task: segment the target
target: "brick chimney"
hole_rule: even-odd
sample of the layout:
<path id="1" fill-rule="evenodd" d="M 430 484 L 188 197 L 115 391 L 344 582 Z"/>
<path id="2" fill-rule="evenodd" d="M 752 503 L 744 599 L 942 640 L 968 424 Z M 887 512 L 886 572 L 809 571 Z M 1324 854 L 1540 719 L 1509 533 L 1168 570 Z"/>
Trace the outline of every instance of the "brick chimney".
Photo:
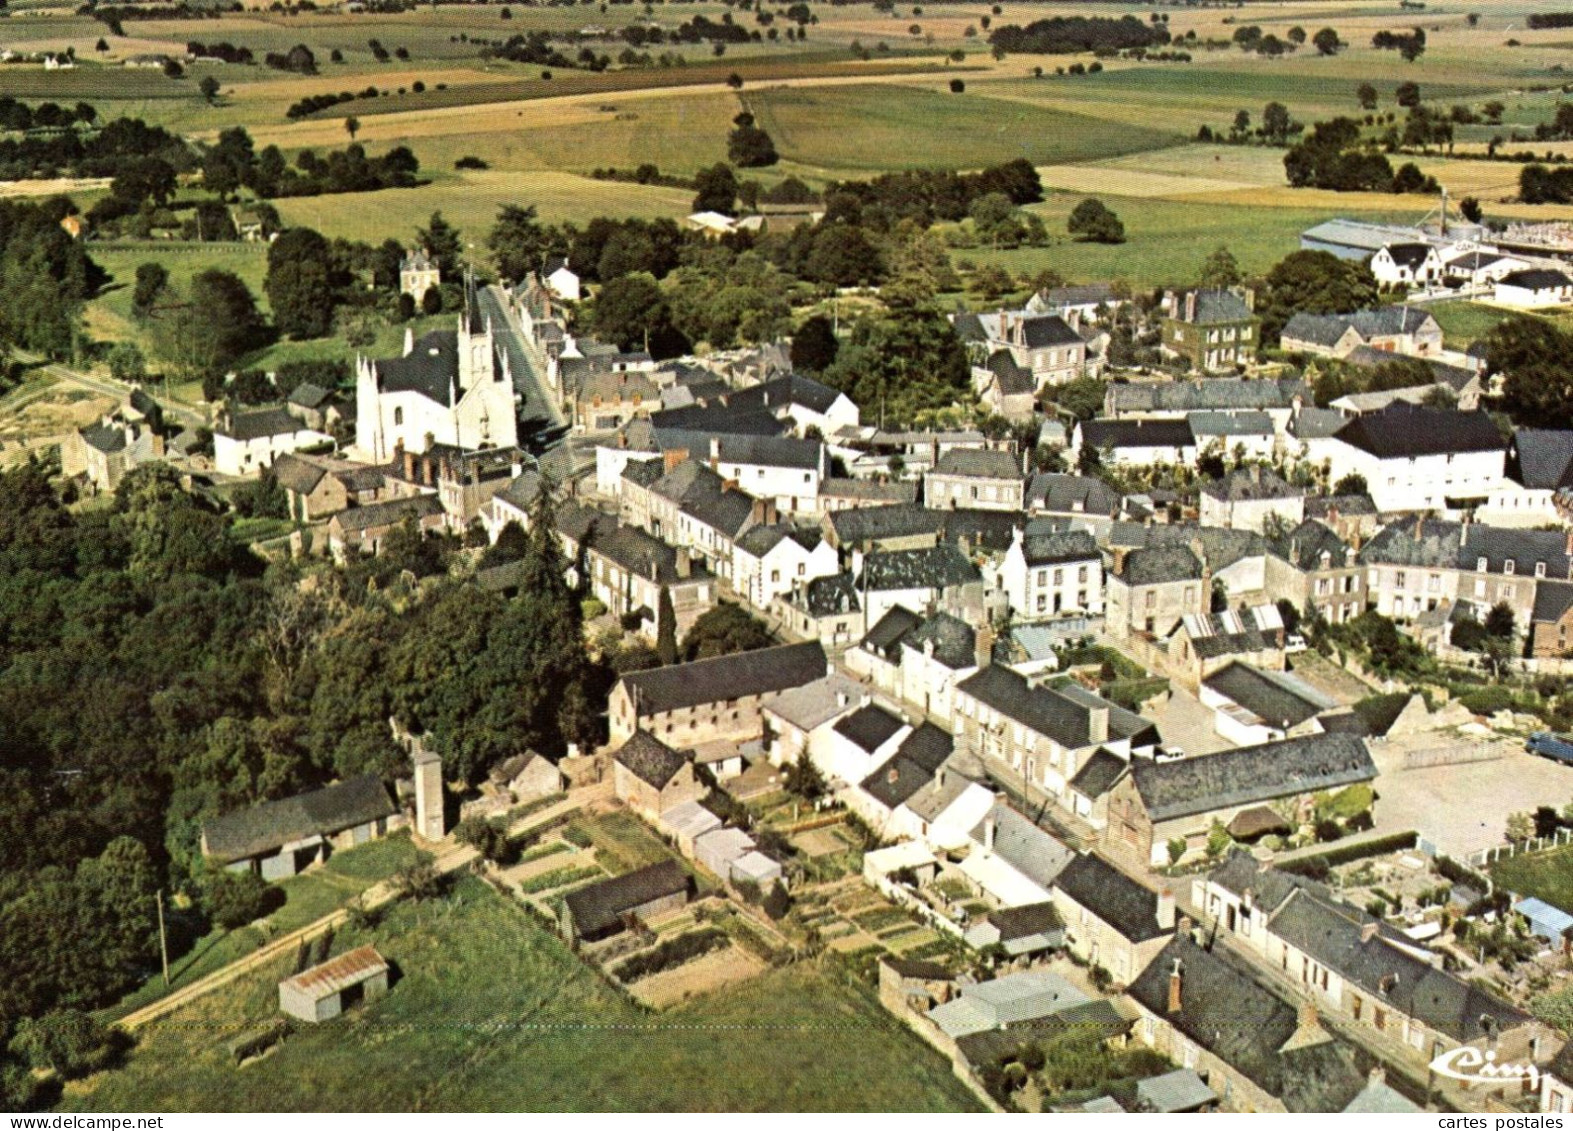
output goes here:
<path id="1" fill-rule="evenodd" d="M 1089 742 L 1093 744 L 1107 742 L 1109 735 L 1109 723 L 1110 707 L 1105 704 L 1096 707 L 1090 708 L 1088 714 L 1088 734 Z"/>
<path id="2" fill-rule="evenodd" d="M 402 458 L 404 478 L 411 483 L 416 482 L 416 452 L 402 449 L 402 441 L 400 451 Z"/>
<path id="3" fill-rule="evenodd" d="M 1176 1014 L 1180 1012 L 1182 1007 L 1182 965 L 1180 959 L 1174 958 L 1168 984 L 1167 1013 Z"/>

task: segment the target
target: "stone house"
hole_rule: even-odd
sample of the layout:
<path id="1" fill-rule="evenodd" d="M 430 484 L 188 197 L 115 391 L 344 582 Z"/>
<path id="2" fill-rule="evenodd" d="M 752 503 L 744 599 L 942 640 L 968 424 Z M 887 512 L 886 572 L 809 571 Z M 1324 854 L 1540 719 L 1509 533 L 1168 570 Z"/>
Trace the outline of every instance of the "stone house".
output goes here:
<path id="1" fill-rule="evenodd" d="M 1260 319 L 1254 315 L 1254 292 L 1250 290 L 1202 289 L 1179 294 L 1171 291 L 1164 295 L 1161 350 L 1166 356 L 1182 358 L 1196 371 L 1219 372 L 1248 364 L 1254 360 L 1259 343 Z"/>
<path id="2" fill-rule="evenodd" d="M 664 813 L 688 801 L 697 801 L 705 791 L 696 778 L 692 760 L 641 729 L 617 750 L 613 757 L 614 790 L 617 797 L 647 820 L 656 821 Z"/>
<path id="3" fill-rule="evenodd" d="M 945 454 L 924 479 L 925 506 L 933 510 L 962 507 L 976 509 L 1019 511 L 1023 509 L 1025 479 L 1020 458 L 1008 451 L 961 449 L 953 449 Z"/>
<path id="4" fill-rule="evenodd" d="M 384 835 L 396 811 L 381 780 L 369 773 L 317 790 L 230 812 L 203 822 L 201 830 L 201 853 L 213 864 L 229 871 L 253 872 L 270 881 L 286 878 L 327 859 L 333 850 L 353 847 Z"/>
<path id="5" fill-rule="evenodd" d="M 1272 469 L 1253 464 L 1248 468 L 1236 469 L 1219 480 L 1210 481 L 1201 488 L 1200 521 L 1202 525 L 1250 530 L 1263 534 L 1271 515 L 1292 527 L 1304 520 L 1305 489 L 1292 486 Z"/>
<path id="6" fill-rule="evenodd" d="M 692 886 L 692 880 L 676 859 L 670 859 L 579 888 L 565 896 L 559 926 L 568 942 L 599 940 L 620 933 L 630 923 L 683 907 L 687 904 Z"/>
<path id="7" fill-rule="evenodd" d="M 1366 572 L 1358 559 L 1356 548 L 1323 522 L 1309 518 L 1287 532 L 1269 540 L 1265 568 L 1265 589 L 1276 599 L 1287 599 L 1299 610 L 1310 607 L 1330 623 L 1341 624 L 1353 619 L 1366 608 Z"/>
<path id="8" fill-rule="evenodd" d="M 1091 852 L 1078 855 L 1059 873 L 1053 885 L 1052 902 L 1065 926 L 1065 944 L 1072 954 L 1095 966 L 1102 966 L 1119 986 L 1126 986 L 1144 970 L 1173 935 L 1176 927 L 1174 894 L 1146 887 Z"/>
<path id="9" fill-rule="evenodd" d="M 1165 544 L 1128 550 L 1117 548 L 1112 552 L 1112 567 L 1107 576 L 1106 607 L 1106 632 L 1116 640 L 1123 640 L 1139 632 L 1158 639 L 1167 636 L 1187 614 L 1208 612 L 1211 601 L 1211 573 L 1200 556 L 1188 545 Z"/>
<path id="10" fill-rule="evenodd" d="M 307 427 L 283 408 L 271 408 L 227 415 L 214 432 L 214 467 L 221 474 L 233 476 L 254 476 L 266 469 L 282 454 L 315 448 L 331 451 L 334 445 L 333 436 Z"/>
<path id="11" fill-rule="evenodd" d="M 441 503 L 434 495 L 424 494 L 351 507 L 338 511 L 329 519 L 327 532 L 329 549 L 335 560 L 343 562 L 350 551 L 371 555 L 379 554 L 388 535 L 407 521 L 413 521 L 421 533 L 441 531 L 447 524 Z"/>
<path id="12" fill-rule="evenodd" d="M 1014 619 L 1027 622 L 1069 616 L 1100 616 L 1104 611 L 1103 559 L 1092 534 L 1082 531 L 1027 534 L 1018 528 L 1000 566 L 1000 579 L 1006 591 Z"/>
<path id="13" fill-rule="evenodd" d="M 61 443 L 61 472 L 67 478 L 83 477 L 96 493 L 109 493 L 114 491 L 126 474 L 141 464 L 164 458 L 165 451 L 164 440 L 147 425 L 110 416 L 93 425 L 69 434 Z"/>

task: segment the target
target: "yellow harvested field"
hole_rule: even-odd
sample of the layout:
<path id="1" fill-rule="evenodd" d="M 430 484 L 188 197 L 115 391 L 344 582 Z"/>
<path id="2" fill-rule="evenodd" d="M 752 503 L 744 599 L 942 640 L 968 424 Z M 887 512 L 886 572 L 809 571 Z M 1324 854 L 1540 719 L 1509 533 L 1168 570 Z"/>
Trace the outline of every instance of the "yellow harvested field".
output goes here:
<path id="1" fill-rule="evenodd" d="M 40 452 L 60 443 L 71 433 L 96 421 L 118 407 L 114 399 L 71 387 L 55 386 L 37 396 L 22 392 L 18 398 L 27 401 L 20 408 L 0 414 L 0 465 L 8 466 L 24 462 L 29 455 Z"/>
<path id="2" fill-rule="evenodd" d="M 1104 193 L 1128 197 L 1181 198 L 1207 193 L 1223 193 L 1252 189 L 1257 186 L 1246 183 L 1110 167 L 1111 163 L 1040 166 L 1038 172 L 1045 188 L 1088 193 Z"/>
<path id="3" fill-rule="evenodd" d="M 44 180 L 0 181 L 0 197 L 47 196 L 85 192 L 101 191 L 107 189 L 111 182 L 111 178 L 59 178 Z"/>

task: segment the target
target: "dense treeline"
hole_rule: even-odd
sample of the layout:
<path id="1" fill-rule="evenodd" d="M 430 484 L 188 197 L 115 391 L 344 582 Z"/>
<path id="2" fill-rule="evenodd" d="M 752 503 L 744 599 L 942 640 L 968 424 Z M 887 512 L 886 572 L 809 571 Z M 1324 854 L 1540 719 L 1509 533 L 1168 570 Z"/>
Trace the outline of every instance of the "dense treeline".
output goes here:
<path id="1" fill-rule="evenodd" d="M 297 154 L 294 166 L 288 164 L 281 150 L 272 144 L 257 152 L 249 134 L 243 127 L 233 127 L 222 132 L 217 142 L 202 156 L 203 185 L 224 197 L 242 186 L 262 198 L 291 197 L 415 186 L 420 163 L 407 146 L 396 146 L 380 157 L 368 157 L 363 146 L 353 144 L 323 156 L 310 149 Z"/>
<path id="2" fill-rule="evenodd" d="M 1431 193 L 1436 191 L 1436 179 L 1426 176 L 1414 163 L 1406 163 L 1395 173 L 1386 156 L 1369 148 L 1363 148 L 1360 124 L 1350 118 L 1338 118 L 1319 123 L 1285 155 L 1284 164 L 1289 185 L 1296 187 L 1312 187 L 1338 191 L 1363 191 L 1409 193 Z M 1429 131 L 1414 133 L 1422 146 L 1430 136 Z M 1411 119 L 1425 127 L 1429 119 L 1417 117 Z"/>
<path id="3" fill-rule="evenodd" d="M 75 211 L 69 200 L 58 198 L 38 204 L 0 200 L 0 281 L 5 287 L 6 301 L 0 304 L 0 342 L 42 352 L 57 358 L 69 357 L 75 344 L 76 326 L 84 301 L 106 280 L 103 272 L 87 255 L 82 244 L 71 238 L 61 226 L 61 220 Z"/>
<path id="4" fill-rule="evenodd" d="M 1527 26 L 1531 29 L 1548 29 L 1573 27 L 1573 12 L 1556 12 L 1552 13 L 1532 13 L 1527 16 Z"/>
<path id="5" fill-rule="evenodd" d="M 1552 169 L 1540 164 L 1530 164 L 1520 170 L 1520 198 L 1525 203 L 1573 203 L 1573 168 L 1565 167 Z"/>
<path id="6" fill-rule="evenodd" d="M 576 65 L 570 57 L 551 45 L 548 33 L 537 30 L 522 34 L 516 34 L 499 44 L 482 48 L 481 55 L 482 59 L 498 58 L 517 63 L 571 69 Z"/>
<path id="7" fill-rule="evenodd" d="M 208 44 L 196 41 L 188 41 L 186 45 L 187 54 L 195 58 L 214 58 L 230 64 L 246 65 L 254 63 L 254 56 L 250 48 L 234 46 L 226 41 Z"/>
<path id="8" fill-rule="evenodd" d="M 72 130 L 0 140 L 0 179 L 50 179 L 58 177 L 114 177 L 127 163 L 151 157 L 166 161 L 180 171 L 191 167 L 190 151 L 183 140 L 161 127 L 148 125 L 138 119 L 120 118 L 107 123 L 98 133 L 85 135 Z"/>
<path id="9" fill-rule="evenodd" d="M 1035 21 L 1025 26 L 1009 25 L 994 29 L 989 42 L 1006 52 L 1033 54 L 1065 54 L 1104 50 L 1114 51 L 1165 46 L 1171 39 L 1167 27 L 1160 23 L 1146 23 L 1134 16 L 1127 15 L 1117 19 L 1098 17 L 1054 17 Z"/>
<path id="10" fill-rule="evenodd" d="M 431 578 L 446 572 L 453 542 L 405 528 L 390 535 L 384 557 L 321 570 L 307 587 L 288 564 L 267 567 L 231 541 L 224 518 L 181 490 L 169 468 L 149 464 L 126 478 L 108 509 L 74 514 L 63 507 L 39 465 L 0 473 L 0 710 L 7 755 L 0 773 L 0 822 L 10 846 L 0 892 L 0 1049 L 21 1020 L 65 1007 L 92 1008 L 112 1000 L 150 974 L 156 961 L 154 890 L 184 887 L 206 906 L 211 884 L 197 855 L 199 822 L 213 815 L 366 771 L 391 776 L 406 768 L 387 726 L 390 715 L 431 736 L 450 779 L 476 780 L 495 759 L 529 748 L 551 751 L 593 736 L 592 696 L 604 693 L 604 678 L 586 659 L 577 596 L 568 589 L 553 534 L 518 539 L 528 582 L 513 602 L 446 579 L 420 593 L 401 593 L 403 571 Z M 15 1107 L 22 1079 L 0 1064 L 0 1106 Z"/>
<path id="11" fill-rule="evenodd" d="M 0 130 L 23 132 L 35 129 L 59 129 L 69 127 L 78 123 L 90 126 L 97 120 L 97 109 L 87 102 L 79 102 L 73 107 L 63 107 L 53 102 L 44 102 L 33 108 L 9 96 L 0 97 Z"/>
<path id="12" fill-rule="evenodd" d="M 974 173 L 933 170 L 915 170 L 884 175 L 867 181 L 830 182 L 824 193 L 828 221 L 842 220 L 885 228 L 901 220 L 914 220 L 927 226 L 941 220 L 955 221 L 964 218 L 978 199 L 998 192 L 1018 206 L 1043 200 L 1041 181 L 1029 160 L 1018 159 Z"/>

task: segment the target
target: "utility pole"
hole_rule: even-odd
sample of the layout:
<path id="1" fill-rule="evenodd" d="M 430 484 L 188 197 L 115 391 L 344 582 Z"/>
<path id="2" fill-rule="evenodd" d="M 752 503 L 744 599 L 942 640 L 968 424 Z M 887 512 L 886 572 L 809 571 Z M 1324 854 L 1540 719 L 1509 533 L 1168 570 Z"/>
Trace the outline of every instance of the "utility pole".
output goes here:
<path id="1" fill-rule="evenodd" d="M 168 950 L 163 909 L 162 888 L 156 892 L 156 897 L 160 943 L 163 980 L 166 990 L 170 984 Z"/>

